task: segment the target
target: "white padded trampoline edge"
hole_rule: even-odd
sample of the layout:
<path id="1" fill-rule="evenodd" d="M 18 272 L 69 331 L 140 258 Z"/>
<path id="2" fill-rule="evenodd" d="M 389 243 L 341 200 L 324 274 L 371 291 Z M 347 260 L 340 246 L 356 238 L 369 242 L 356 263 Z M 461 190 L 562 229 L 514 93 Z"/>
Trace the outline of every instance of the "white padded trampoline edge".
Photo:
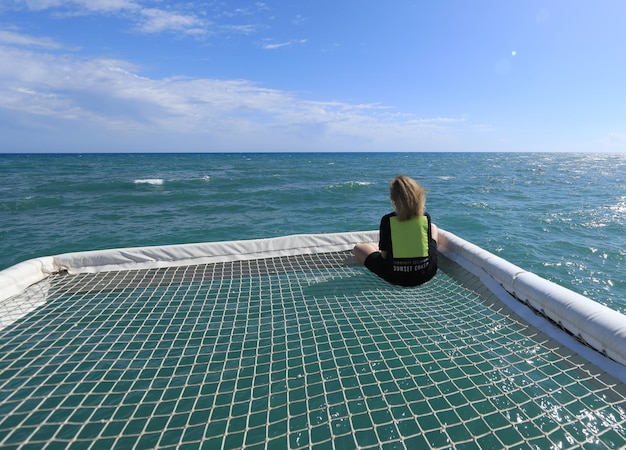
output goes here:
<path id="1" fill-rule="evenodd" d="M 71 274 L 103 272 L 107 271 L 148 269 L 254 259 L 349 250 L 358 242 L 376 242 L 379 232 L 366 231 L 362 232 L 297 235 L 261 239 L 145 247 L 123 248 L 69 253 L 32 259 L 0 271 L 0 302 L 21 292 L 27 287 L 44 279 L 54 272 L 65 271 Z"/>
<path id="2" fill-rule="evenodd" d="M 596 350 L 626 367 L 626 316 L 564 287 L 526 271 L 499 257 L 444 230 L 440 230 L 439 249 L 442 253 L 484 281 L 485 276 L 492 278 L 510 294 L 535 309 Z"/>
<path id="3" fill-rule="evenodd" d="M 57 271 L 53 257 L 48 256 L 25 261 L 0 271 L 0 301 L 3 301 L 11 297 L 20 293 L 30 286 L 43 280 L 56 271 Z"/>
<path id="4" fill-rule="evenodd" d="M 352 233 L 315 234 L 304 234 L 262 239 L 218 242 L 118 249 L 64 254 L 55 257 L 55 264 L 71 273 L 91 273 L 116 270 L 131 270 L 214 263 L 241 260 L 245 260 L 349 250 L 358 242 L 371 241 L 373 236 L 372 232 L 354 232 Z M 378 238 L 376 232 L 374 238 Z"/>

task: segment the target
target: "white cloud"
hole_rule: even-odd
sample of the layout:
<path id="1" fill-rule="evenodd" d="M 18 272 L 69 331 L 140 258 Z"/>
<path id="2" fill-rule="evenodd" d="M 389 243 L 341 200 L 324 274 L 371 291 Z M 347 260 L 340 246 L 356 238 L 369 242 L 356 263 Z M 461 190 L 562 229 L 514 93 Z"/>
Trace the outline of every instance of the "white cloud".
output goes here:
<path id="1" fill-rule="evenodd" d="M 40 11 L 49 9 L 60 8 L 67 10 L 72 10 L 78 12 L 96 12 L 111 13 L 123 10 L 135 10 L 141 8 L 138 4 L 131 0 L 24 0 L 24 2 L 29 9 Z"/>
<path id="2" fill-rule="evenodd" d="M 45 49 L 59 49 L 63 47 L 52 39 L 46 37 L 42 38 L 25 35 L 8 31 L 0 30 L 0 45 L 4 44 L 28 47 L 37 47 Z"/>
<path id="3" fill-rule="evenodd" d="M 307 39 L 301 39 L 299 40 L 291 40 L 286 42 L 269 44 L 264 44 L 262 47 L 263 49 L 272 50 L 295 45 L 301 44 L 305 44 L 307 41 Z"/>
<path id="4" fill-rule="evenodd" d="M 181 31 L 187 34 L 203 34 L 205 31 L 204 23 L 196 17 L 191 15 L 184 15 L 158 9 L 148 8 L 141 9 L 142 20 L 139 29 L 144 32 L 149 33 L 157 33 L 165 31 Z"/>
<path id="5" fill-rule="evenodd" d="M 267 29 L 267 25 L 253 21 L 260 19 L 271 20 L 266 14 L 269 9 L 266 4 L 259 2 L 251 4 L 247 7 L 230 9 L 228 3 L 216 3 L 211 5 L 186 2 L 164 2 L 159 0 L 10 0 L 12 6 L 25 7 L 32 11 L 45 12 L 60 19 L 65 19 L 77 16 L 102 15 L 114 16 L 129 23 L 129 27 L 141 33 L 154 34 L 167 32 L 197 37 L 205 36 L 212 32 L 234 33 L 248 35 L 255 33 L 262 29 Z M 295 40 L 284 43 L 270 44 L 264 48 L 272 49 L 306 42 L 306 40 Z M 212 20 L 206 19 L 209 9 L 212 14 Z"/>
<path id="6" fill-rule="evenodd" d="M 136 29 L 144 33 L 179 32 L 191 35 L 205 34 L 207 25 L 195 15 L 162 9 L 147 7 L 143 6 L 139 1 L 127 0 L 23 0 L 24 4 L 31 10 L 40 11 L 48 10 L 59 15 L 77 15 L 100 14 L 116 15 L 121 14 L 136 25 Z"/>
<path id="7" fill-rule="evenodd" d="M 259 29 L 259 25 L 249 24 L 245 25 L 222 25 L 220 28 L 225 31 L 228 32 L 232 31 L 241 34 L 253 34 Z"/>

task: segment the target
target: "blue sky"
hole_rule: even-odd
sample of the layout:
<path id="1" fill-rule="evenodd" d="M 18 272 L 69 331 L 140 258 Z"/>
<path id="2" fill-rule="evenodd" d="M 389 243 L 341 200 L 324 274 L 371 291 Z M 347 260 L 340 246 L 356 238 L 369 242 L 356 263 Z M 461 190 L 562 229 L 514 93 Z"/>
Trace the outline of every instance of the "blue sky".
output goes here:
<path id="1" fill-rule="evenodd" d="M 1 0 L 0 9 L 0 152 L 227 151 L 626 151 L 626 2 L 619 0 L 586 1 L 578 0 L 420 0 L 295 0 L 178 2 L 165 0 Z"/>

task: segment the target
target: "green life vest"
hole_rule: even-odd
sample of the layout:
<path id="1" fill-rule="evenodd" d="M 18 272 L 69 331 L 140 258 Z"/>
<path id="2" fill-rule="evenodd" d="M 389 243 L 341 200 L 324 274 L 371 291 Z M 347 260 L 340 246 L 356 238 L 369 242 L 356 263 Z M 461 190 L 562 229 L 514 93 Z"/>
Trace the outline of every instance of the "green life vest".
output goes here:
<path id="1" fill-rule="evenodd" d="M 426 216 L 414 217 L 405 221 L 401 221 L 395 216 L 391 216 L 390 222 L 393 258 L 419 258 L 428 257 L 429 253 L 428 220 Z"/>

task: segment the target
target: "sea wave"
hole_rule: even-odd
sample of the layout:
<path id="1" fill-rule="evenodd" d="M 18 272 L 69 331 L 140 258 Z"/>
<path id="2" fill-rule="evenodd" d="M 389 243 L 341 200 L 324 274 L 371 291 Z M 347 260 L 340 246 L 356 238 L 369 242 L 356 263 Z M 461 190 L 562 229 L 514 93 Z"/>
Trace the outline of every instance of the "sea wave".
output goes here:
<path id="1" fill-rule="evenodd" d="M 331 189 L 352 188 L 366 186 L 372 185 L 373 183 L 374 182 L 362 181 L 347 181 L 345 182 L 337 183 L 330 186 Z"/>
<path id="2" fill-rule="evenodd" d="M 164 183 L 164 179 L 158 178 L 153 178 L 149 179 L 138 179 L 134 180 L 134 184 L 140 184 L 159 185 L 163 185 Z"/>

